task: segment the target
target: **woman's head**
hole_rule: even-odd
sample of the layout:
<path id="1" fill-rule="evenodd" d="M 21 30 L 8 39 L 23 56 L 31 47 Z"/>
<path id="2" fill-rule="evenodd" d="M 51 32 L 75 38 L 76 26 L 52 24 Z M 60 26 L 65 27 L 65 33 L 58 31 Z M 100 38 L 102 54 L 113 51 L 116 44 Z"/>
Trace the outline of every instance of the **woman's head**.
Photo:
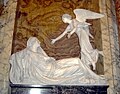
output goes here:
<path id="1" fill-rule="evenodd" d="M 68 14 L 63 14 L 62 19 L 64 23 L 68 23 L 72 18 L 72 16 Z"/>
<path id="2" fill-rule="evenodd" d="M 27 42 L 27 47 L 32 49 L 33 47 L 37 47 L 36 48 L 40 46 L 40 41 L 35 37 L 30 37 Z"/>

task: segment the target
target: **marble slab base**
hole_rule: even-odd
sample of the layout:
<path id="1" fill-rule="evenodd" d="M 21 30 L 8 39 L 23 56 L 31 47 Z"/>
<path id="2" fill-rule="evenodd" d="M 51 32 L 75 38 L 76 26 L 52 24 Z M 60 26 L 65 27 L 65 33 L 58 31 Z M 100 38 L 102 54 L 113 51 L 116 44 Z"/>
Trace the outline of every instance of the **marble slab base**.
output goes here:
<path id="1" fill-rule="evenodd" d="M 107 94 L 107 91 L 108 85 L 102 85 L 98 86 L 97 84 L 97 86 L 93 85 L 94 86 L 90 85 L 84 86 L 85 85 L 77 86 L 79 85 L 75 86 L 71 85 L 64 86 L 66 85 L 44 85 L 46 86 L 40 85 L 24 85 L 14 84 L 10 84 L 9 93 L 10 94 Z"/>

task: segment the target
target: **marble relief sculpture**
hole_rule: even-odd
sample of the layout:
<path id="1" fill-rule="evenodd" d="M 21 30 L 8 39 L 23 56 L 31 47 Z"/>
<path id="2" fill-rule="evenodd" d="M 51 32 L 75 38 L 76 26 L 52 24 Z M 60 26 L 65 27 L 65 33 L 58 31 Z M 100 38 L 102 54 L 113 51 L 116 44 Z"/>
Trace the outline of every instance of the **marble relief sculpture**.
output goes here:
<path id="1" fill-rule="evenodd" d="M 74 13 L 76 16 L 76 18 L 74 19 L 70 19 L 72 18 L 71 15 L 67 14 L 64 14 L 62 17 L 62 19 L 64 23 L 68 23 L 69 24 L 63 33 L 55 39 L 52 39 L 52 44 L 53 44 L 57 41 L 61 39 L 65 34 L 68 34 L 68 37 L 69 39 L 71 35 L 75 32 L 77 35 L 79 39 L 79 44 L 81 48 L 80 55 L 81 53 L 81 61 L 89 66 L 90 65 L 94 66 L 93 67 L 93 69 L 94 71 L 96 67 L 95 64 L 96 63 L 98 59 L 98 55 L 103 53 L 101 52 L 103 51 L 98 51 L 97 49 L 93 49 L 93 48 L 90 42 L 89 37 L 89 35 L 92 39 L 94 37 L 90 34 L 89 30 L 89 26 L 90 24 L 86 22 L 86 19 L 97 19 L 103 17 L 103 15 L 98 13 L 93 12 L 88 10 L 82 9 L 76 9 L 75 8 Z"/>
<path id="2" fill-rule="evenodd" d="M 76 32 L 79 38 L 81 49 L 82 47 L 81 53 L 82 57 L 81 59 L 76 57 L 77 58 L 68 58 L 57 60 L 54 58 L 47 55 L 45 51 L 41 48 L 40 43 L 40 41 L 35 37 L 30 37 L 27 42 L 27 46 L 24 50 L 15 53 L 11 56 L 9 61 L 11 65 L 10 74 L 10 81 L 14 84 L 30 84 L 49 85 L 99 85 L 103 84 L 102 85 L 106 84 L 106 79 L 94 73 L 88 66 L 90 64 L 92 64 L 94 67 L 95 69 L 95 65 L 91 63 L 96 63 L 98 56 L 99 52 L 97 49 L 93 49 L 89 41 L 88 37 L 91 36 L 92 38 L 92 36 L 89 32 L 88 26 L 91 24 L 85 22 L 86 19 L 88 14 L 85 13 L 88 12 L 93 13 L 91 19 L 100 18 L 103 16 L 103 15 L 89 11 L 80 9 L 77 9 L 73 11 L 77 14 L 76 18 L 78 16 L 80 11 L 84 13 L 82 15 L 79 19 L 79 21 L 77 18 L 72 20 L 70 15 L 66 14 L 63 15 L 62 18 L 64 22 L 69 23 L 68 27 L 66 29 L 63 33 L 63 34 L 58 37 L 57 38 L 52 40 L 52 43 L 54 43 L 58 40 L 62 38 L 63 36 L 69 32 L 68 37 L 68 38 L 75 32 Z"/>

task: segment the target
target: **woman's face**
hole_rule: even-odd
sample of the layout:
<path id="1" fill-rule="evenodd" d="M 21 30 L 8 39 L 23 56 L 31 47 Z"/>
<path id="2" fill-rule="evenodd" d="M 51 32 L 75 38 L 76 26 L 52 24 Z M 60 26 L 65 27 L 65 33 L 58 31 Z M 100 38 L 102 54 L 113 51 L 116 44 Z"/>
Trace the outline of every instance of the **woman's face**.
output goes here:
<path id="1" fill-rule="evenodd" d="M 36 45 L 36 49 L 38 47 L 40 47 L 40 43 L 37 39 L 34 44 L 35 47 Z"/>

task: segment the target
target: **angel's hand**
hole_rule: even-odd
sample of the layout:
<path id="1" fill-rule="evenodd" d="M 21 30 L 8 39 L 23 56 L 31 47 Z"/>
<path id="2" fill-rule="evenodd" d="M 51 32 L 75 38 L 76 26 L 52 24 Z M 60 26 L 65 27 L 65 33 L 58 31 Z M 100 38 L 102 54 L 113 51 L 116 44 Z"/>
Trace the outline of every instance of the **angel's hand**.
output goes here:
<path id="1" fill-rule="evenodd" d="M 50 39 L 52 40 L 51 43 L 52 44 L 54 44 L 56 41 L 56 39 Z"/>
<path id="2" fill-rule="evenodd" d="M 71 36 L 71 35 L 69 32 L 67 36 L 68 38 L 68 40 Z"/>

